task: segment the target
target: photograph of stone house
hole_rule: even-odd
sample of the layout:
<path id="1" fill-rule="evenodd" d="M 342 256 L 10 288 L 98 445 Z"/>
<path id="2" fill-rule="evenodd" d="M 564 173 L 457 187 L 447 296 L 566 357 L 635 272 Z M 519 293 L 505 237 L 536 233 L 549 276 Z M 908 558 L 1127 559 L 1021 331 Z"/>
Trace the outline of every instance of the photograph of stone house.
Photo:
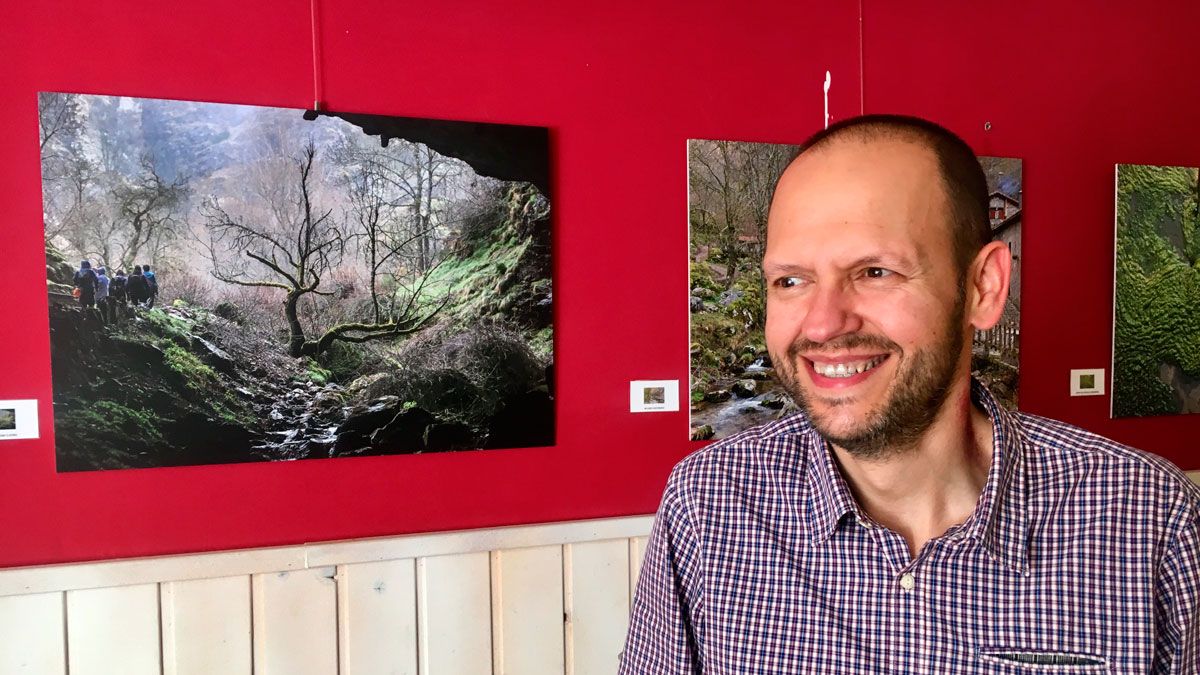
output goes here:
<path id="1" fill-rule="evenodd" d="M 1009 293 L 999 324 L 986 331 L 977 331 L 973 347 L 972 371 L 974 375 L 987 384 L 997 399 L 1010 409 L 1016 409 L 1018 404 L 1020 337 L 1020 319 L 1022 236 L 1022 163 L 1021 159 L 990 157 L 978 158 L 987 178 L 989 193 L 989 222 L 994 240 L 1002 241 L 1008 245 L 1012 258 Z"/>

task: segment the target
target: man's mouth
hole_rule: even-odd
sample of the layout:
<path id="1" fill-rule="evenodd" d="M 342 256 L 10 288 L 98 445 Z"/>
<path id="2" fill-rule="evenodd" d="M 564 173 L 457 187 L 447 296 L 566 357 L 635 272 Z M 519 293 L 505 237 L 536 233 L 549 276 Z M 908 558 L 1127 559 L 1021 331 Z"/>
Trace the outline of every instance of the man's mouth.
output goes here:
<path id="1" fill-rule="evenodd" d="M 833 379 L 848 379 L 867 372 L 877 367 L 889 357 L 885 354 L 869 358 L 849 361 L 824 361 L 816 359 L 807 359 L 810 363 L 814 372 L 818 375 Z"/>

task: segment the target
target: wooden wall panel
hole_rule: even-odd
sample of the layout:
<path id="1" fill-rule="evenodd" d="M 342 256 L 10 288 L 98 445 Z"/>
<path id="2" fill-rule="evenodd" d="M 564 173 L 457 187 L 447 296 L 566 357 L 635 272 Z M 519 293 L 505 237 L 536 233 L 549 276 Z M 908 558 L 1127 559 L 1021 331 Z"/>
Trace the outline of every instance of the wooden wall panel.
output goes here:
<path id="1" fill-rule="evenodd" d="M 0 570 L 0 675 L 158 674 L 327 675 L 367 674 L 422 675 L 506 673 L 512 675 L 613 673 L 625 636 L 631 584 L 635 579 L 651 518 L 637 517 L 512 527 L 478 532 L 440 533 L 272 549 Z"/>
<path id="2" fill-rule="evenodd" d="M 20 596 L 0 597 L 0 675 L 66 675 L 64 620 L 64 593 L 51 592 Z"/>
<path id="3" fill-rule="evenodd" d="M 567 635 L 567 675 L 610 675 L 615 672 L 628 624 L 630 567 L 630 545 L 627 539 L 571 544 L 564 546 L 564 563 L 566 591 Z"/>
<path id="4" fill-rule="evenodd" d="M 417 621 L 415 560 L 410 559 L 365 563 L 340 566 L 338 571 L 339 655 L 342 675 L 353 675 L 383 673 L 390 675 L 416 675 L 418 671 Z"/>
<path id="5" fill-rule="evenodd" d="M 498 551 L 492 554 L 492 592 L 494 671 L 497 675 L 562 675 L 564 671 L 564 616 L 563 559 L 561 546 L 545 546 Z"/>
<path id="6" fill-rule="evenodd" d="M 161 589 L 163 669 L 165 675 L 209 675 L 215 673 L 226 675 L 249 675 L 252 671 L 251 613 L 251 576 L 236 576 L 162 583 Z"/>
<path id="7" fill-rule="evenodd" d="M 221 572 L 257 559 L 262 565 L 297 563 L 252 550 L 206 555 L 201 567 L 189 556 L 9 570 L 0 570 L 0 675 L 64 675 L 160 673 L 248 673 L 252 646 L 255 675 L 370 674 L 422 675 L 562 672 L 571 675 L 614 673 L 627 625 L 628 608 L 647 543 L 645 536 L 611 538 L 612 531 L 649 532 L 650 517 L 581 525 L 532 526 L 472 535 L 442 533 L 386 540 L 315 544 L 323 564 L 421 550 L 417 538 L 439 552 L 461 547 L 462 553 L 345 564 L 305 568 L 283 573 L 260 568 L 255 575 L 200 579 L 205 570 Z M 120 566 L 124 586 L 88 589 L 95 579 L 108 579 L 114 563 Z M 49 579 L 61 582 L 66 591 L 45 591 Z M 558 538 L 559 545 L 522 546 L 533 539 L 543 543 Z M 485 541 L 498 547 L 491 553 L 475 550 Z M 18 594 L 15 589 L 42 588 L 42 592 Z M 1200 483 L 1200 472 L 1189 472 L 1189 478 Z"/>
<path id="8" fill-rule="evenodd" d="M 326 567 L 298 571 L 255 575 L 253 579 L 253 627 L 254 675 L 336 675 L 338 670 L 337 645 L 337 590 L 334 578 L 336 568 Z"/>
<path id="9" fill-rule="evenodd" d="M 451 673 L 486 675 L 492 672 L 491 598 L 489 553 L 469 553 L 422 558 L 417 561 L 420 654 L 420 675 L 440 675 Z"/>
<path id="10" fill-rule="evenodd" d="M 71 675 L 159 675 L 161 670 L 159 610 L 159 586 L 155 583 L 67 592 L 67 636 L 68 670 Z"/>

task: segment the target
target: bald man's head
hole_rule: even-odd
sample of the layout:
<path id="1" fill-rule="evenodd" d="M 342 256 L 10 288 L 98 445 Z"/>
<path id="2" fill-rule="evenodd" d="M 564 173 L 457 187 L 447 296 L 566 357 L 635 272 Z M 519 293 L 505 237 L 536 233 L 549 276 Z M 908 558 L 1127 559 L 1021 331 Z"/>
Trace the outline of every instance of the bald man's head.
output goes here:
<path id="1" fill-rule="evenodd" d="M 935 156 L 948 206 L 948 212 L 956 262 L 960 275 L 964 275 L 977 253 L 992 238 L 988 215 L 988 195 L 986 177 L 973 151 L 966 142 L 940 125 L 918 118 L 899 115 L 866 115 L 841 121 L 815 134 L 800 146 L 798 157 L 830 149 L 842 142 L 869 143 L 876 140 L 893 140 L 910 141 L 930 150 Z"/>

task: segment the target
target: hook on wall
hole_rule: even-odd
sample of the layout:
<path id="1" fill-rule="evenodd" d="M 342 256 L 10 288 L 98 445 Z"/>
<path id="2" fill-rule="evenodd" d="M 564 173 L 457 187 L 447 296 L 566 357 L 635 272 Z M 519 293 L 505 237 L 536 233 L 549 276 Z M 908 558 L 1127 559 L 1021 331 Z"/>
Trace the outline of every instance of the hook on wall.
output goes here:
<path id="1" fill-rule="evenodd" d="M 827 129 L 829 125 L 830 118 L 829 109 L 829 93 L 831 86 L 831 73 L 827 69 L 825 76 L 823 87 L 824 95 L 824 127 Z"/>

